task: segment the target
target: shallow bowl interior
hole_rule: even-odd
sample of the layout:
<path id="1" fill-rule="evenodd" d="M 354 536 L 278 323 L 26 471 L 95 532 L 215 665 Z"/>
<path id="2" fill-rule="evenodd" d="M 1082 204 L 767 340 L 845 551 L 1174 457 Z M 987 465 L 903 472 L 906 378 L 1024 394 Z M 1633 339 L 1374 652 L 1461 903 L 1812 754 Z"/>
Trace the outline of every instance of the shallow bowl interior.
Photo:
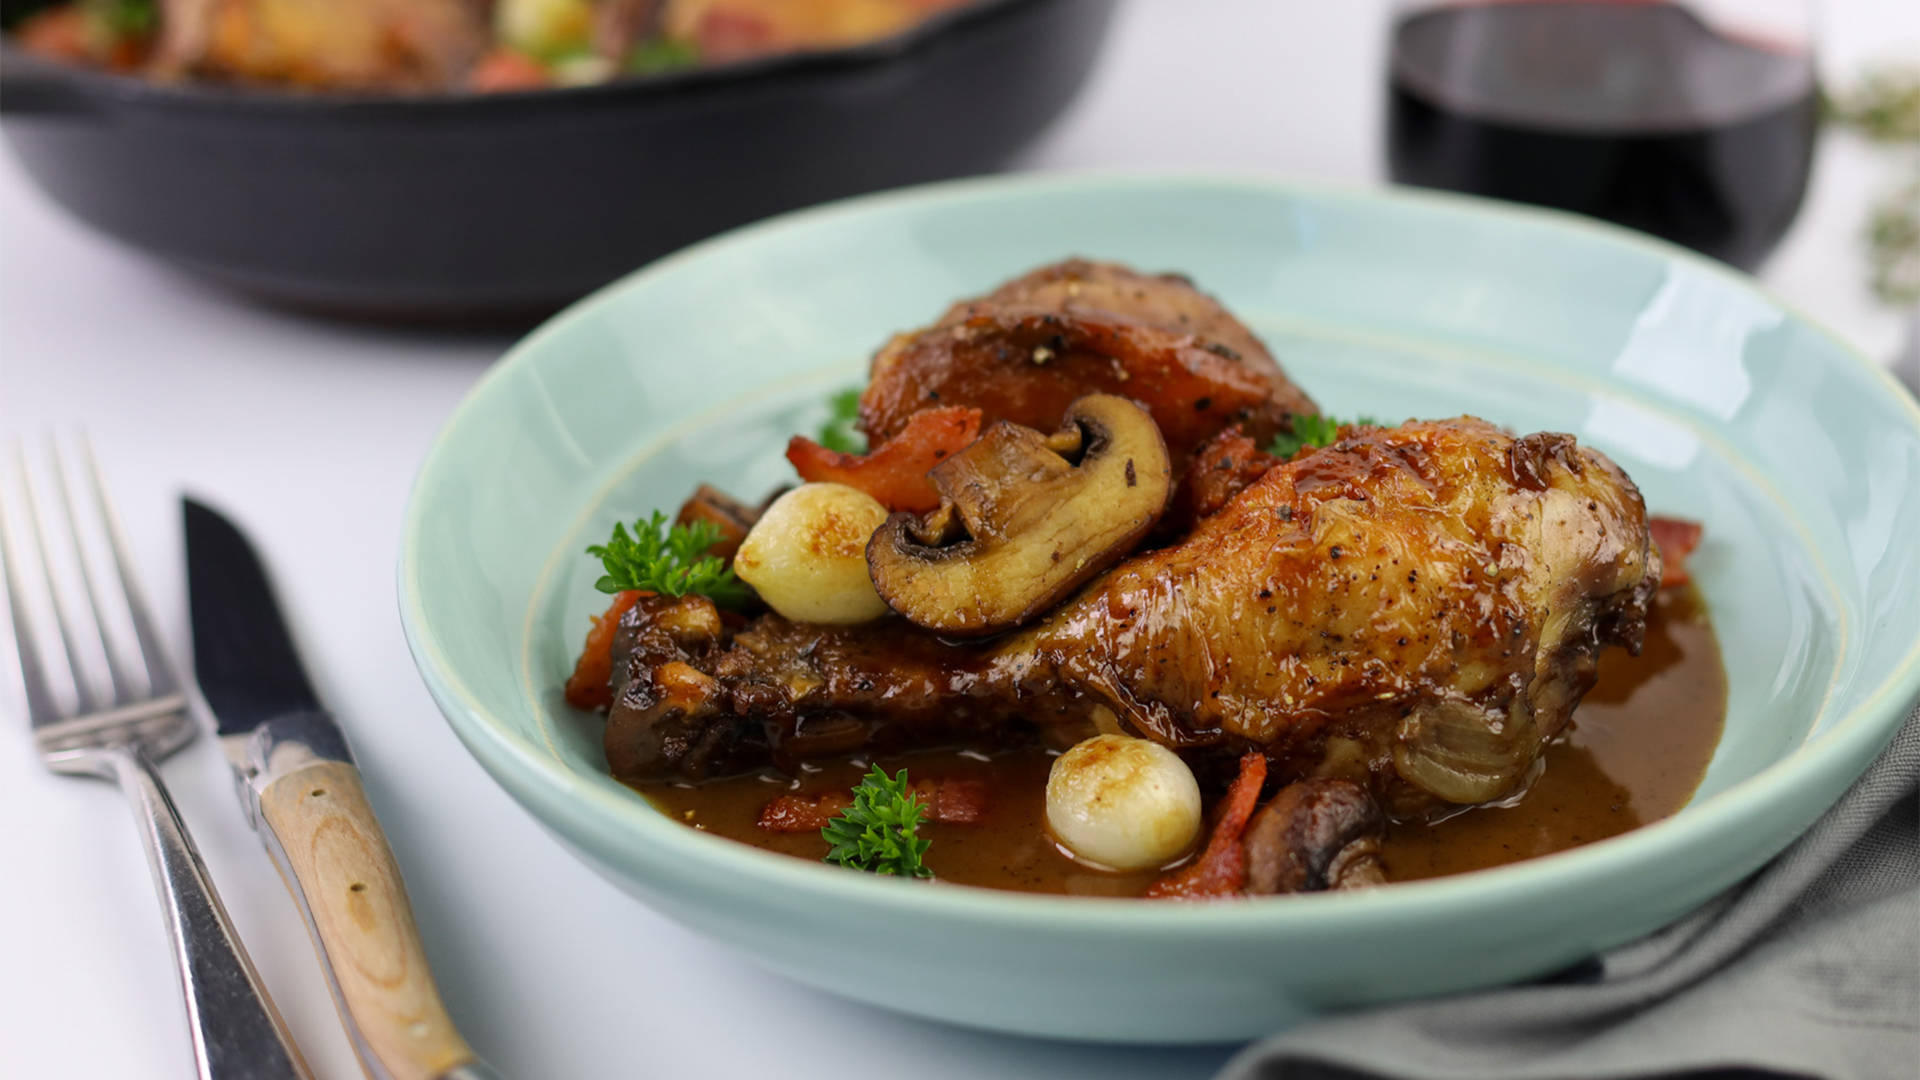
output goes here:
<path id="1" fill-rule="evenodd" d="M 1920 684 L 1920 411 L 1874 366 L 1732 273 L 1670 247 L 1567 217 L 1442 196 L 1355 194 L 1228 178 L 1072 177 L 966 182 L 874 197 L 773 220 L 671 256 L 588 299 L 523 342 L 460 407 L 423 466 L 408 513 L 401 565 L 402 617 L 425 680 L 462 739 L 506 789 L 589 863 L 633 893 L 790 975 L 849 996 L 959 1022 L 1035 1034 L 1145 1042 L 1245 1038 L 1308 1012 L 1535 976 L 1660 926 L 1752 870 L 1824 811 L 1888 739 Z M 557 692 L 599 597 L 582 550 L 618 520 L 673 506 L 701 479 L 750 496 L 791 478 L 780 455 L 787 435 L 819 426 L 827 392 L 860 381 L 866 356 L 893 331 L 927 321 L 952 300 L 1069 253 L 1188 272 L 1264 337 L 1292 374 L 1332 413 L 1435 417 L 1469 412 L 1519 429 L 1571 431 L 1622 463 L 1656 511 L 1703 519 L 1709 539 L 1692 563 L 1719 630 L 1731 687 L 1726 735 L 1692 804 L 1674 819 L 1584 849 L 1499 870 L 1353 895 L 1192 907 L 1019 895 L 881 880 L 759 852 L 679 827 L 605 774 L 595 719 L 567 709 Z"/>

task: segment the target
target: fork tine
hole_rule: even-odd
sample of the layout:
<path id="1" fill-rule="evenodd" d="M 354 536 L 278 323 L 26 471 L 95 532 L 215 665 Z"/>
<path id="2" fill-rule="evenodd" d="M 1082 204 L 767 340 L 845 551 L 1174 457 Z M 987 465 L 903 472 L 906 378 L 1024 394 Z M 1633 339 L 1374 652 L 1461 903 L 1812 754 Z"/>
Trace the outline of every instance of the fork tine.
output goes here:
<path id="1" fill-rule="evenodd" d="M 75 558 L 79 565 L 85 594 L 93 615 L 117 704 L 124 704 L 133 701 L 135 693 L 119 660 L 108 630 L 108 623 L 103 610 L 93 568 L 80 540 L 80 525 L 69 489 L 69 475 L 61 455 L 57 439 L 49 438 L 49 454 L 53 463 L 59 503 L 66 519 L 73 546 Z"/>
<path id="2" fill-rule="evenodd" d="M 76 695 L 77 709 L 82 714 L 94 711 L 98 703 L 72 632 L 61 587 L 55 575 L 52 557 L 39 514 L 38 501 L 21 446 L 15 442 L 15 457 L 25 498 L 25 512 L 32 536 L 40 554 L 41 572 L 46 581 L 51 598 L 55 625 L 70 668 Z"/>
<path id="3" fill-rule="evenodd" d="M 83 429 L 78 437 L 99 514 L 103 522 L 146 671 L 150 694 L 157 696 L 178 692 L 179 687 L 150 616 L 130 558 L 119 520 L 109 500 L 103 479 L 88 436 Z"/>
<path id="4" fill-rule="evenodd" d="M 19 658 L 30 722 L 34 727 L 51 723 L 60 718 L 60 710 L 51 692 L 34 643 L 34 634 L 25 602 L 21 579 L 16 570 L 16 560 L 4 511 L 4 491 L 0 489 L 0 569 L 4 574 L 14 639 Z"/>

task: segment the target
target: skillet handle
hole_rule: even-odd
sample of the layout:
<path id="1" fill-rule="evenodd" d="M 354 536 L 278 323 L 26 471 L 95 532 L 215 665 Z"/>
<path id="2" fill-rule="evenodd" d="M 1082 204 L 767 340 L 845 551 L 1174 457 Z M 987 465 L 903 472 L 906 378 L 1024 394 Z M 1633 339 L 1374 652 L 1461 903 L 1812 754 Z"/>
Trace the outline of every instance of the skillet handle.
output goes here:
<path id="1" fill-rule="evenodd" d="M 85 74 L 11 47 L 0 47 L 0 114 L 10 117 L 36 116 L 78 118 L 99 116 L 98 97 L 84 84 Z"/>

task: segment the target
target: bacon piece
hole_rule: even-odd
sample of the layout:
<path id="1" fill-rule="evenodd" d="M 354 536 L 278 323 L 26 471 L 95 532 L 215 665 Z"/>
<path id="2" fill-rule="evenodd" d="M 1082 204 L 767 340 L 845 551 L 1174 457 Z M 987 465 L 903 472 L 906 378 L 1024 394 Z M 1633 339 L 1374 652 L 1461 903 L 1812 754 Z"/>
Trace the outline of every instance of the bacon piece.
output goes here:
<path id="1" fill-rule="evenodd" d="M 926 473 L 950 455 L 973 443 L 980 433 L 981 409 L 948 406 L 922 410 L 914 415 L 900 432 L 864 456 L 833 451 L 803 436 L 794 436 L 785 454 L 803 480 L 811 482 L 837 482 L 868 493 L 891 510 L 921 513 L 937 508 L 941 499 Z"/>
<path id="2" fill-rule="evenodd" d="M 706 521 L 718 531 L 718 539 L 703 553 L 730 564 L 744 539 L 759 517 L 760 512 L 710 485 L 701 484 L 679 509 L 674 523 L 683 527 Z"/>
<path id="3" fill-rule="evenodd" d="M 1663 567 L 1660 585 L 1663 589 L 1687 584 L 1690 580 L 1685 560 L 1701 541 L 1703 534 L 1702 524 L 1681 519 L 1655 516 L 1649 519 L 1649 531 L 1661 554 Z"/>
<path id="4" fill-rule="evenodd" d="M 987 808 L 987 789 L 982 781 L 954 778 L 914 781 L 909 787 L 924 802 L 926 820 L 947 824 L 976 824 L 985 817 Z"/>
<path id="5" fill-rule="evenodd" d="M 923 805 L 923 820 L 948 824 L 976 824 L 984 818 L 987 806 L 986 786 L 981 781 L 955 778 L 912 781 L 908 787 Z M 764 806 L 757 820 L 757 826 L 772 832 L 791 833 L 814 832 L 824 828 L 853 802 L 851 792 L 836 791 L 813 795 L 786 794 L 775 797 Z"/>
<path id="6" fill-rule="evenodd" d="M 817 831 L 826 827 L 832 819 L 851 805 L 852 796 L 845 792 L 829 792 L 817 795 L 784 794 L 774 798 L 764 805 L 756 821 L 758 828 L 777 833 L 800 833 Z"/>
<path id="7" fill-rule="evenodd" d="M 1265 755 L 1255 750 L 1240 759 L 1239 773 L 1221 802 L 1219 816 L 1205 850 L 1197 859 L 1154 882 L 1143 895 L 1150 899 L 1204 900 L 1239 896 L 1245 891 L 1248 859 L 1241 838 L 1255 809 L 1268 770 Z"/>
<path id="8" fill-rule="evenodd" d="M 608 707 L 612 702 L 611 678 L 613 641 L 621 618 L 641 597 L 653 594 L 642 591 L 630 590 L 617 593 L 604 615 L 592 617 L 592 624 L 574 671 L 565 684 L 565 698 L 569 704 L 581 709 L 590 710 Z"/>
<path id="9" fill-rule="evenodd" d="M 1280 463 L 1280 459 L 1268 453 L 1236 424 L 1222 431 L 1200 447 L 1182 476 L 1160 529 L 1173 536 L 1184 536 L 1200 521 L 1215 514 L 1243 490 L 1258 480 L 1271 468 Z"/>

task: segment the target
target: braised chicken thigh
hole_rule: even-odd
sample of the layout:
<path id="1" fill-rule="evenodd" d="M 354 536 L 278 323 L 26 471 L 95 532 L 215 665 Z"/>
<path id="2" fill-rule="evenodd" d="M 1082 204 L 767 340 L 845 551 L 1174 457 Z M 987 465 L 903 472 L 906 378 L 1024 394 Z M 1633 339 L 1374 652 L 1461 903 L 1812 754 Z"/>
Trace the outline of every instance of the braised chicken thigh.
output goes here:
<path id="1" fill-rule="evenodd" d="M 1592 683 L 1596 653 L 1608 643 L 1635 648 L 1661 569 L 1638 491 L 1606 457 L 1555 434 L 1516 438 L 1482 421 L 1468 419 L 1346 431 L 1340 441 L 1272 469 L 1178 545 L 1128 558 L 1033 626 L 976 647 L 951 644 L 892 620 L 858 627 L 807 626 L 766 614 L 732 631 L 704 597 L 645 598 L 626 616 L 616 643 L 616 693 L 605 735 L 609 760 L 620 777 L 699 776 L 818 754 L 973 740 L 1014 742 L 1037 733 L 1063 746 L 1098 728 L 1116 726 L 1178 748 L 1262 749 L 1283 781 L 1316 775 L 1357 780 L 1396 813 L 1489 800 L 1513 789 Z"/>
<path id="2" fill-rule="evenodd" d="M 860 402 L 861 427 L 876 446 L 900 434 L 915 413 L 927 408 L 964 406 L 982 409 L 984 425 L 1003 420 L 1043 431 L 1055 429 L 1073 401 L 1095 391 L 1122 395 L 1142 403 L 1157 421 L 1176 469 L 1207 439 L 1235 423 L 1260 442 L 1290 427 L 1292 414 L 1319 411 L 1307 395 L 1291 382 L 1264 345 L 1244 325 L 1182 275 L 1148 275 L 1117 264 L 1074 259 L 1046 266 L 1005 284 L 984 297 L 956 304 L 931 327 L 895 337 L 874 358 L 871 381 Z"/>

